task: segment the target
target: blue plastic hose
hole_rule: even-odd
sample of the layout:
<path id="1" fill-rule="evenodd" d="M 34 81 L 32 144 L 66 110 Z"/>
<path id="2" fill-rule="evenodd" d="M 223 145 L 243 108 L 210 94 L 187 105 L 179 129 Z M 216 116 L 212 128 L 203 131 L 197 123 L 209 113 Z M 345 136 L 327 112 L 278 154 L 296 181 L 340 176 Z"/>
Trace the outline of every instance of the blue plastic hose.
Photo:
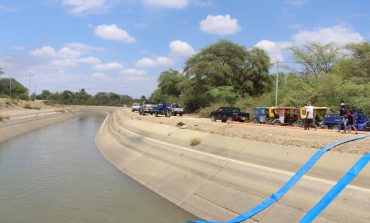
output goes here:
<path id="1" fill-rule="evenodd" d="M 355 178 L 362 170 L 368 163 L 370 160 L 370 154 L 366 154 L 368 155 L 365 155 L 356 162 L 352 167 L 329 192 L 300 220 L 300 223 L 309 223 L 313 221 L 334 199 L 344 190 L 347 185 L 355 179 Z"/>
<path id="2" fill-rule="evenodd" d="M 274 193 L 268 198 L 261 203 L 256 206 L 248 211 L 228 221 L 224 222 L 208 222 L 209 223 L 239 223 L 244 221 L 259 213 L 278 201 L 282 197 L 300 180 L 307 171 L 311 169 L 314 164 L 320 159 L 322 155 L 334 147 L 343 144 L 353 141 L 362 139 L 370 136 L 370 134 L 365 134 L 367 135 L 363 135 L 343 140 L 338 141 L 327 145 L 323 147 L 318 151 L 298 170 L 278 191 Z M 187 222 L 198 223 L 206 223 L 208 221 L 196 220 L 191 220 Z"/>

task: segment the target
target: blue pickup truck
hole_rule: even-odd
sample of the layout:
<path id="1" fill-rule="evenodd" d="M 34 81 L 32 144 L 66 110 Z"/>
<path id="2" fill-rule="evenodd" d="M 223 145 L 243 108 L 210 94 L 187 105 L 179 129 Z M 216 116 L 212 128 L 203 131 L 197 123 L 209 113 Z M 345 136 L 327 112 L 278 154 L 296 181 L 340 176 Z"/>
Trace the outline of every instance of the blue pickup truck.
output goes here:
<path id="1" fill-rule="evenodd" d="M 370 131 L 370 121 L 366 115 L 362 112 L 360 112 L 356 111 L 354 115 L 354 123 L 356 127 L 359 131 Z M 338 129 L 338 124 L 341 117 L 340 118 L 339 114 L 330 114 L 332 115 L 327 115 L 323 120 L 321 125 L 325 128 L 333 129 Z"/>
<path id="2" fill-rule="evenodd" d="M 161 103 L 156 105 L 155 105 L 152 110 L 152 112 L 155 116 L 162 115 L 167 116 L 165 117 L 170 117 L 172 114 L 172 109 L 170 105 L 165 103 Z"/>

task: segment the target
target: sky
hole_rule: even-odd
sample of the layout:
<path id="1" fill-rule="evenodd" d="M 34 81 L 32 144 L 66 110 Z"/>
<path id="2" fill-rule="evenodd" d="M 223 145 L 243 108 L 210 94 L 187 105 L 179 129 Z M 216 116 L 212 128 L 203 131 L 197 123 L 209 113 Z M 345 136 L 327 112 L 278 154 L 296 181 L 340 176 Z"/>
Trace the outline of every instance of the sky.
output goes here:
<path id="1" fill-rule="evenodd" d="M 182 71 L 186 59 L 197 53 L 203 48 L 222 39 L 229 40 L 249 48 L 259 47 L 267 51 L 272 62 L 290 63 L 291 59 L 285 52 L 287 47 L 304 45 L 310 42 L 317 42 L 322 44 L 331 43 L 341 46 L 353 42 L 370 41 L 370 1 L 366 0 L 347 1 L 343 0 L 160 0 L 0 0 L 0 66 L 4 72 L 1 78 L 10 77 L 18 80 L 33 92 L 39 93 L 45 89 L 55 92 L 66 90 L 78 91 L 83 88 L 90 94 L 101 92 L 114 92 L 138 98 L 143 95 L 149 96 L 157 86 L 157 79 L 161 72 L 171 68 Z M 31 88 L 29 83 L 31 75 Z"/>

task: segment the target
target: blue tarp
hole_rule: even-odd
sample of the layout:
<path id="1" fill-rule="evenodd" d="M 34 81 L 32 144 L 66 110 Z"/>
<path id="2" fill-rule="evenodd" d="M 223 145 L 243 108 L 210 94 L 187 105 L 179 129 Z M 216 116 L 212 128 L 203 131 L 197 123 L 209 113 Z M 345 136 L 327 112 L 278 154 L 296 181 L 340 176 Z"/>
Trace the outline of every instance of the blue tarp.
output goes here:
<path id="1" fill-rule="evenodd" d="M 274 193 L 268 198 L 261 203 L 256 206 L 248 211 L 228 221 L 224 222 L 208 222 L 209 223 L 239 223 L 244 221 L 248 219 L 262 211 L 270 206 L 276 202 L 288 192 L 302 177 L 307 171 L 311 169 L 314 164 L 320 159 L 323 154 L 331 149 L 336 146 L 347 143 L 353 141 L 362 139 L 370 136 L 370 134 L 366 134 L 368 135 L 363 135 L 343 140 L 326 145 L 314 154 L 290 179 L 290 180 L 283 185 L 278 191 Z M 192 220 L 188 222 L 197 223 L 206 223 L 208 221 L 196 220 Z"/>

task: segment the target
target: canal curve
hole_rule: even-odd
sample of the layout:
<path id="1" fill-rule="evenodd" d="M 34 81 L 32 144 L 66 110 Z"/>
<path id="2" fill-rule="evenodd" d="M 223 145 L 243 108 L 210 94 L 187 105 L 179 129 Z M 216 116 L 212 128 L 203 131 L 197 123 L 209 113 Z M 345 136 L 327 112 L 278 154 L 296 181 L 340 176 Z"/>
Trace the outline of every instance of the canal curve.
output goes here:
<path id="1" fill-rule="evenodd" d="M 21 136 L 8 140 L 0 144 L 0 222 L 12 223 L 25 222 L 29 223 L 58 222 L 121 223 L 179 223 L 192 218 L 190 214 L 177 207 L 120 172 L 112 166 L 101 156 L 94 143 L 94 137 L 104 119 L 103 115 L 92 115 L 84 114 L 74 119 L 25 134 Z"/>

